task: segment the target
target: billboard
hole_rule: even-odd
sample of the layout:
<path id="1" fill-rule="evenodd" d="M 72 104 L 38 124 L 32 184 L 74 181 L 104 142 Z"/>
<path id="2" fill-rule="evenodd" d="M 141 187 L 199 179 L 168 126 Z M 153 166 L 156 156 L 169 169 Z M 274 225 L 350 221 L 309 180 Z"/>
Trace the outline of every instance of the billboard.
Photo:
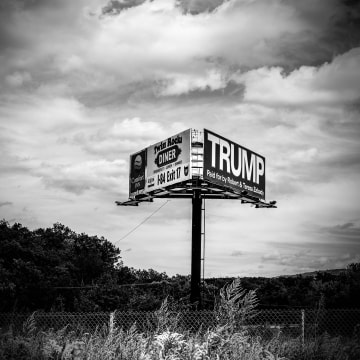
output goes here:
<path id="1" fill-rule="evenodd" d="M 148 192 L 167 187 L 191 178 L 190 148 L 191 146 L 191 130 L 189 129 L 162 141 L 157 143 L 147 148 L 147 158 L 146 177 L 145 192 Z"/>
<path id="2" fill-rule="evenodd" d="M 203 178 L 208 181 L 214 184 L 229 188 L 236 192 L 247 191 L 249 195 L 254 196 L 265 201 L 265 158 L 258 154 L 204 128 L 204 159 Z"/>
<path id="3" fill-rule="evenodd" d="M 129 197 L 133 197 L 137 195 L 143 194 L 145 190 L 146 174 L 146 165 L 147 153 L 146 148 L 134 154 L 130 155 L 130 167 L 129 190 Z"/>

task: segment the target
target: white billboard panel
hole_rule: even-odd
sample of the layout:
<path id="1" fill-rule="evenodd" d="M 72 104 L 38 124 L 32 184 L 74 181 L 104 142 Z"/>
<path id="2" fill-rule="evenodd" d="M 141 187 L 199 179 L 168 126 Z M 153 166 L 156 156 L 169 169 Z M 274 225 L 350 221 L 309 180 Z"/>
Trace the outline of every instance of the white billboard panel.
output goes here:
<path id="1" fill-rule="evenodd" d="M 180 182 L 185 181 L 191 178 L 190 150 L 191 144 L 191 130 L 189 129 L 162 141 L 157 143 L 147 148 L 147 159 L 146 178 L 145 191 L 146 193 L 173 185 Z"/>

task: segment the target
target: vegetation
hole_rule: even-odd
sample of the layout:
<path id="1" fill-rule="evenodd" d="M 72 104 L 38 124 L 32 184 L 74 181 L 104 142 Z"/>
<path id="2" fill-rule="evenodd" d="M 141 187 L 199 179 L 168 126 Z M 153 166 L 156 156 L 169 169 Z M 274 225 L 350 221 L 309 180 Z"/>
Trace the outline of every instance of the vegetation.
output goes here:
<path id="1" fill-rule="evenodd" d="M 31 231 L 20 224 L 10 225 L 4 219 L 0 223 L 0 312 L 29 312 L 37 310 L 52 311 L 78 311 L 153 310 L 160 308 L 163 298 L 175 299 L 180 308 L 189 308 L 190 280 L 189 276 L 178 275 L 171 277 L 153 270 L 138 270 L 125 266 L 121 261 L 120 250 L 107 240 L 101 237 L 78 234 L 61 224 L 55 224 L 50 228 Z M 360 264 L 352 264 L 345 270 L 337 274 L 318 272 L 310 276 L 301 276 L 270 278 L 242 278 L 242 286 L 248 291 L 257 289 L 257 296 L 259 300 L 258 308 L 280 307 L 305 307 L 316 308 L 321 298 L 326 308 L 356 308 L 360 302 Z M 203 289 L 203 308 L 212 310 L 220 298 L 219 290 L 232 279 L 207 279 Z"/>
<path id="2" fill-rule="evenodd" d="M 20 224 L 9 225 L 4 219 L 0 224 L 0 312 L 65 311 L 156 310 L 156 328 L 150 332 L 142 332 L 134 325 L 129 329 L 118 327 L 115 316 L 111 316 L 109 323 L 91 333 L 81 330 L 74 331 L 67 327 L 59 330 L 51 329 L 44 331 L 37 328 L 34 314 L 26 320 L 20 333 L 11 327 L 0 334 L 0 359 L 14 360 L 19 359 L 126 359 L 149 360 L 161 359 L 212 360 L 228 359 L 289 360 L 326 359 L 353 360 L 360 358 L 360 327 L 350 338 L 332 337 L 325 333 L 314 333 L 311 339 L 292 338 L 281 331 L 260 336 L 253 336 L 244 325 L 263 308 L 274 307 L 348 308 L 357 307 L 360 302 L 360 264 L 350 264 L 348 269 L 335 274 L 320 272 L 306 276 L 281 277 L 272 279 L 262 278 L 224 279 L 207 279 L 203 289 L 203 308 L 215 310 L 216 322 L 209 328 L 195 333 L 182 329 L 178 322 L 179 312 L 189 309 L 190 278 L 179 275 L 171 277 L 153 270 L 137 270 L 123 265 L 120 256 L 120 250 L 104 238 L 76 233 L 61 224 L 54 224 L 52 228 L 31 231 Z"/>
<path id="3" fill-rule="evenodd" d="M 57 331 L 49 330 L 45 332 L 37 330 L 34 316 L 30 316 L 24 324 L 22 332 L 15 335 L 11 330 L 0 336 L 0 358 L 9 360 L 46 359 L 79 359 L 95 360 L 99 359 L 176 360 L 210 360 L 214 359 L 259 360 L 305 360 L 309 359 L 328 360 L 356 360 L 360 358 L 360 340 L 356 335 L 351 339 L 332 338 L 326 334 L 302 343 L 301 339 L 281 337 L 281 332 L 267 340 L 260 337 L 250 336 L 247 330 L 243 325 L 248 318 L 253 316 L 256 311 L 257 298 L 254 291 L 247 291 L 243 288 L 239 279 L 235 279 L 232 283 L 223 288 L 220 293 L 219 301 L 216 308 L 217 322 L 213 327 L 197 333 L 192 333 L 179 329 L 175 318 L 166 300 L 157 312 L 157 327 L 152 333 L 140 333 L 134 324 L 130 329 L 119 328 L 114 321 L 114 316 L 110 317 L 109 324 L 91 334 L 83 332 L 76 333 L 65 328 Z"/>

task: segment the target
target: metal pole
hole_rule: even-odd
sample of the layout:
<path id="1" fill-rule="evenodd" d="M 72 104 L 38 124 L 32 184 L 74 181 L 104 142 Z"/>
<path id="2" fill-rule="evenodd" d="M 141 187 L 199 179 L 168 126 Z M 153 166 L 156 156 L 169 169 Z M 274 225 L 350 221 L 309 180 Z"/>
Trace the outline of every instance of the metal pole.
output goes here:
<path id="1" fill-rule="evenodd" d="M 206 222 L 205 209 L 205 197 L 203 201 L 202 216 L 202 260 L 202 281 L 201 279 L 202 286 L 202 290 L 204 293 L 205 281 L 205 239 Z"/>
<path id="2" fill-rule="evenodd" d="M 197 303 L 199 309 L 201 305 L 200 287 L 201 277 L 201 227 L 202 205 L 201 191 L 198 189 L 193 190 L 192 205 L 192 246 L 191 269 L 191 291 L 190 300 L 192 304 Z"/>

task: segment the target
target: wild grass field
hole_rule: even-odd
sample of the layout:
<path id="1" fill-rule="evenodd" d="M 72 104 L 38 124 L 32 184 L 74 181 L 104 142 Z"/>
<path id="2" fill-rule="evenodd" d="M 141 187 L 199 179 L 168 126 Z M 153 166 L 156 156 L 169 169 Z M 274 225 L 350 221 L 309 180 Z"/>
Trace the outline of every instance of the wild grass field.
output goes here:
<path id="1" fill-rule="evenodd" d="M 21 331 L 15 332 L 11 328 L 1 334 L 0 341 L 0 359 L 9 360 L 46 359 L 129 360 L 228 360 L 286 360 L 305 360 L 309 359 L 326 360 L 360 360 L 360 334 L 354 334 L 352 338 L 331 337 L 325 333 L 310 339 L 298 338 L 290 338 L 284 335 L 279 331 L 270 338 L 264 338 L 260 336 L 251 336 L 243 325 L 247 320 L 256 314 L 257 299 L 255 291 L 246 291 L 242 288 L 240 280 L 236 279 L 221 290 L 219 303 L 216 308 L 216 324 L 210 329 L 201 329 L 195 333 L 178 327 L 178 315 L 171 310 L 171 305 L 165 300 L 160 308 L 156 313 L 156 326 L 154 330 L 146 333 L 138 331 L 135 323 L 131 328 L 126 330 L 118 326 L 114 320 L 114 313 L 109 322 L 92 333 L 79 330 L 72 331 L 65 327 L 59 330 L 51 330 L 42 331 L 36 328 L 34 315 L 30 316 L 24 323 Z"/>

